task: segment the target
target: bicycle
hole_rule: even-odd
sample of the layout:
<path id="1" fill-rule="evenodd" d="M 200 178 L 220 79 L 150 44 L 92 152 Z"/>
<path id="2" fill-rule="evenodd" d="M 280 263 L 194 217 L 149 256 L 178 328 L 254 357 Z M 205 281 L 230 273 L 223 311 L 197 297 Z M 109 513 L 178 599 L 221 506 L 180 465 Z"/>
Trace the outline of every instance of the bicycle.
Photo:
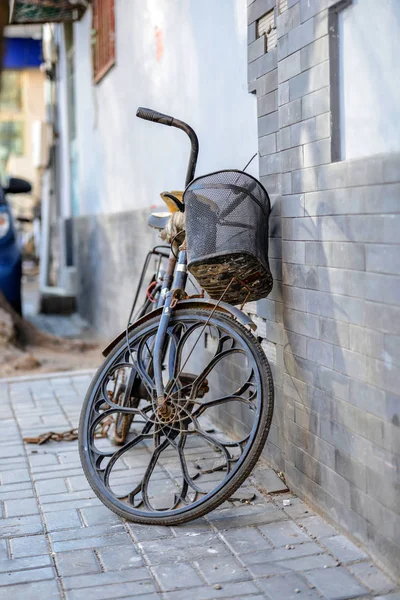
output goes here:
<path id="1" fill-rule="evenodd" d="M 191 150 L 183 199 L 172 193 L 166 195 L 171 213 L 151 216 L 148 224 L 160 230 L 170 247 L 167 259 L 165 248 L 154 248 L 147 258 L 127 328 L 103 350 L 105 359 L 89 387 L 82 409 L 79 428 L 79 451 L 84 472 L 94 492 L 109 509 L 128 520 L 145 524 L 177 525 L 199 517 L 218 507 L 240 487 L 257 462 L 269 433 L 273 412 L 274 392 L 270 365 L 254 333 L 255 325 L 242 309 L 246 301 L 265 297 L 273 287 L 267 253 L 270 204 L 267 192 L 257 180 L 243 171 L 221 171 L 194 179 L 199 147 L 195 131 L 184 122 L 150 109 L 139 108 L 137 117 L 183 130 L 190 138 Z M 154 252 L 163 254 L 146 296 L 152 307 L 145 301 L 137 315 L 133 316 L 147 264 Z M 119 440 L 97 434 L 116 414 L 124 428 Z M 188 270 L 210 297 L 186 294 Z M 160 267 L 162 258 L 168 261 L 165 270 Z"/>

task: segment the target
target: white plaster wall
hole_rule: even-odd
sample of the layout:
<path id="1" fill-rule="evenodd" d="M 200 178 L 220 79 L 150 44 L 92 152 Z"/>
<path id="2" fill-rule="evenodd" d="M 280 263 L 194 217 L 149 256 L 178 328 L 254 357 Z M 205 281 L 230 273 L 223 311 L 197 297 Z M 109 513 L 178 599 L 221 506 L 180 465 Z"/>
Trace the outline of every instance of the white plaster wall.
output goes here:
<path id="1" fill-rule="evenodd" d="M 91 12 L 87 12 L 83 20 L 75 25 L 76 69 L 76 103 L 78 135 L 80 214 L 114 212 L 146 207 L 159 203 L 158 193 L 163 190 L 183 189 L 190 142 L 183 132 L 137 119 L 135 115 L 137 106 L 147 106 L 189 122 L 195 129 L 200 139 L 200 155 L 197 174 L 225 168 L 242 168 L 257 149 L 256 99 L 247 92 L 247 39 L 246 0 L 116 0 L 116 65 L 97 86 L 92 86 L 90 47 Z M 255 159 L 249 171 L 256 175 L 258 167 Z M 162 57 L 160 51 L 160 37 L 163 45 Z M 156 36 L 159 41 L 158 58 Z"/>
<path id="2" fill-rule="evenodd" d="M 340 84 L 341 144 L 342 159 L 349 159 L 400 150 L 400 120 L 399 116 L 400 96 L 400 0 L 353 0 L 353 4 L 339 13 Z"/>

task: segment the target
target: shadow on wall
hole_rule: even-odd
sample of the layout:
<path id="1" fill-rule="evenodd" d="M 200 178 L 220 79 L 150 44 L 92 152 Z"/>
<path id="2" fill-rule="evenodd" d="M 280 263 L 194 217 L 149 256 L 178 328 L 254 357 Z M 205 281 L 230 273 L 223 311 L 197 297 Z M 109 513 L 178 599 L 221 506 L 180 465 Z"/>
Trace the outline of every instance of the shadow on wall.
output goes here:
<path id="1" fill-rule="evenodd" d="M 376 515 L 369 518 L 365 500 L 372 492 L 367 486 L 369 469 L 378 477 L 379 466 L 388 454 L 383 449 L 378 457 L 374 443 L 379 433 L 374 429 L 379 422 L 365 410 L 367 403 L 365 396 L 374 392 L 365 382 L 366 375 L 365 357 L 360 354 L 360 364 L 349 368 L 344 349 L 348 347 L 348 324 L 363 325 L 362 300 L 350 296 L 352 283 L 347 270 L 343 269 L 338 279 L 330 279 L 329 270 L 323 268 L 332 265 L 321 240 L 325 238 L 350 242 L 346 226 L 346 216 L 311 217 L 306 211 L 303 239 L 307 240 L 306 265 L 285 263 L 284 269 L 289 269 L 292 287 L 283 292 L 283 361 L 286 369 L 284 434 L 285 470 L 289 482 L 313 504 L 327 510 L 334 521 L 341 525 L 363 544 L 370 540 L 373 548 L 379 548 L 387 553 L 390 542 L 393 549 L 390 561 L 396 560 L 396 533 L 387 529 L 377 532 L 374 522 Z M 392 496 L 396 487 L 395 463 L 393 458 L 384 468 L 388 473 L 393 465 L 390 477 L 384 484 L 389 492 L 387 503 Z M 306 312 L 294 312 L 297 292 L 307 295 Z M 376 491 L 372 494 L 370 506 L 380 510 Z M 380 401 L 379 389 L 370 402 Z M 322 203 L 315 212 L 323 215 Z M 304 326 L 301 336 L 293 332 Z M 327 229 L 336 231 L 334 236 L 329 235 Z"/>
<path id="2" fill-rule="evenodd" d="M 332 518 L 340 524 L 343 520 L 338 497 L 347 514 L 353 504 L 352 489 L 348 481 L 356 481 L 360 464 L 350 458 L 353 449 L 350 435 L 348 448 L 344 448 L 340 440 L 335 438 L 337 424 L 346 422 L 346 404 L 351 401 L 349 394 L 349 377 L 334 369 L 336 365 L 343 365 L 345 360 L 341 346 L 346 334 L 346 326 L 342 331 L 341 323 L 348 323 L 351 318 L 347 311 L 335 300 L 334 293 L 341 291 L 332 287 L 328 272 L 317 268 L 330 266 L 321 238 L 325 237 L 318 218 L 314 221 L 307 212 L 304 217 L 309 217 L 308 225 L 304 229 L 308 243 L 306 265 L 288 264 L 295 287 L 297 268 L 300 287 L 293 290 L 308 294 L 307 313 L 299 313 L 295 317 L 284 296 L 283 311 L 284 338 L 283 359 L 287 374 L 285 394 L 292 398 L 292 405 L 287 406 L 285 424 L 285 441 L 286 471 L 297 487 L 317 504 L 330 508 Z M 354 513 L 354 529 L 351 533 L 358 539 L 365 540 L 367 524 Z M 303 318 L 303 335 L 294 334 L 293 329 L 299 330 L 300 323 L 294 324 L 296 318 Z M 332 223 L 345 235 L 341 220 L 332 216 Z M 302 474 L 311 479 L 315 486 L 302 478 Z"/>

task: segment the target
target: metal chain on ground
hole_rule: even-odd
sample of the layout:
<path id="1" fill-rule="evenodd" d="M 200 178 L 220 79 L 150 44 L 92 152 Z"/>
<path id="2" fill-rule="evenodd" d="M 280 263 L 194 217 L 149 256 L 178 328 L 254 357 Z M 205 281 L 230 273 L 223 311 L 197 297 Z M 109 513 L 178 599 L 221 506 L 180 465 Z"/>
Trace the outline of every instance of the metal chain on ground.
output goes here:
<path id="1" fill-rule="evenodd" d="M 61 442 L 64 441 L 74 441 L 78 439 L 78 428 L 74 428 L 63 432 L 46 432 L 34 437 L 24 437 L 23 440 L 26 443 L 41 445 L 49 441 Z M 114 417 L 110 415 L 110 416 L 104 419 L 104 421 L 97 426 L 94 436 L 97 439 L 107 437 L 111 426 L 114 422 Z"/>

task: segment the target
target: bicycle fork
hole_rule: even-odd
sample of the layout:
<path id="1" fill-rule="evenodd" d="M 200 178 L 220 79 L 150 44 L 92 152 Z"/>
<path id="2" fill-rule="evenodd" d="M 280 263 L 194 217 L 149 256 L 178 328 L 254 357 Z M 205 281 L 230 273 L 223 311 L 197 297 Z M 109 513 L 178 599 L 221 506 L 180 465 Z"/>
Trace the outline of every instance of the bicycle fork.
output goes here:
<path id="1" fill-rule="evenodd" d="M 161 411 L 165 408 L 166 400 L 162 372 L 162 366 L 166 350 L 165 342 L 166 344 L 167 333 L 172 313 L 173 308 L 177 298 L 184 293 L 187 277 L 187 254 L 185 249 L 179 251 L 178 262 L 173 279 L 172 288 L 166 292 L 164 306 L 156 336 L 154 348 L 154 375 L 157 404 Z M 174 268 L 176 259 L 172 256 L 170 259 L 168 271 L 170 267 Z"/>

